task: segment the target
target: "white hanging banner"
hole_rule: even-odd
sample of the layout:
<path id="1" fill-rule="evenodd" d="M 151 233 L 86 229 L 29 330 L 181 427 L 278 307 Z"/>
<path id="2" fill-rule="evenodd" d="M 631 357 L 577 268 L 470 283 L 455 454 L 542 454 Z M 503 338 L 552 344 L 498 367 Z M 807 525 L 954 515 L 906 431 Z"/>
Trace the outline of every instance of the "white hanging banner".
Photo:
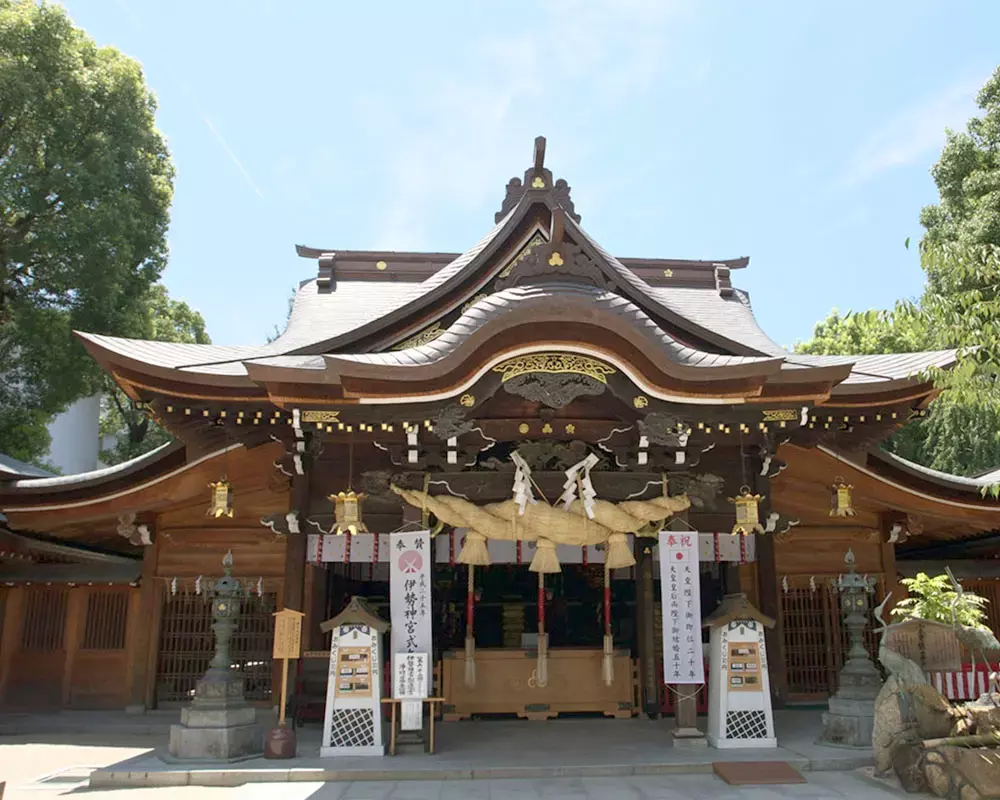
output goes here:
<path id="1" fill-rule="evenodd" d="M 659 553 L 661 589 L 664 684 L 704 684 L 704 667 L 701 628 L 699 561 L 699 538 L 697 533 L 683 533 L 664 531 L 659 534 Z"/>
<path id="2" fill-rule="evenodd" d="M 429 662 L 432 658 L 431 541 L 428 530 L 416 532 L 390 534 L 389 551 L 390 577 L 391 649 L 393 656 L 393 673 L 395 676 L 397 654 L 425 653 Z M 429 669 L 426 674 L 426 681 L 429 689 L 431 677 Z"/>

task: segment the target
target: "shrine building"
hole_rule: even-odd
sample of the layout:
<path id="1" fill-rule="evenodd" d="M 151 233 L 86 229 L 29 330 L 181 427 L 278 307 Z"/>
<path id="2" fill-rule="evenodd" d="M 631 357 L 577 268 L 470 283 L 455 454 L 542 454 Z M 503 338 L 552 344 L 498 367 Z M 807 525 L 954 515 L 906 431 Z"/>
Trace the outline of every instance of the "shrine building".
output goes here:
<path id="1" fill-rule="evenodd" d="M 623 716 L 670 711 L 673 694 L 665 683 L 658 535 L 664 530 L 697 538 L 700 616 L 711 616 L 726 595 L 741 594 L 776 625 L 766 634 L 773 705 L 822 701 L 834 691 L 846 644 L 835 584 L 849 549 L 877 587 L 870 603 L 904 596 L 899 579 L 949 562 L 966 587 L 986 596 L 993 630 L 1000 624 L 1000 506 L 981 491 L 998 476 L 969 479 L 927 470 L 878 448 L 899 426 L 927 413 L 936 392 L 927 371 L 953 365 L 952 351 L 858 356 L 813 356 L 788 352 L 763 331 L 738 280 L 750 259 L 616 258 L 586 234 L 566 180 L 553 178 L 540 137 L 528 170 L 508 183 L 490 232 L 463 253 L 374 252 L 298 246 L 312 276 L 299 285 L 285 332 L 267 344 L 230 346 L 139 341 L 78 332 L 87 351 L 141 409 L 176 437 L 172 442 L 127 463 L 83 474 L 47 478 L 0 460 L 0 708 L 168 708 L 187 703 L 213 652 L 208 594 L 228 551 L 246 595 L 231 657 L 247 677 L 247 698 L 265 707 L 275 704 L 272 612 L 288 607 L 305 613 L 294 712 L 304 719 L 322 707 L 329 637 L 320 628 L 356 595 L 388 621 L 390 534 L 404 529 L 432 531 L 433 674 L 446 719 L 493 714 L 545 717 L 570 712 Z M 539 681 L 535 657 L 545 647 L 548 680 Z M 474 689 L 464 677 L 468 659 L 476 659 Z M 697 620 L 698 654 L 708 634 Z"/>

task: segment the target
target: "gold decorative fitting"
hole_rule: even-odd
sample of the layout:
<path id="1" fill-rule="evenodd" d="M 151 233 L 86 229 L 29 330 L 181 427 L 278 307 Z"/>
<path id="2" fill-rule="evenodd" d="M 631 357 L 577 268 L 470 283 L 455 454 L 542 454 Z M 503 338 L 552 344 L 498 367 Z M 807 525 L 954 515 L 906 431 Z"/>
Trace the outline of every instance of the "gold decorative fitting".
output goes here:
<path id="1" fill-rule="evenodd" d="M 647 407 L 649 402 L 647 397 L 643 395 L 638 395 L 633 398 L 633 404 L 636 409 L 642 409 Z"/>
<path id="2" fill-rule="evenodd" d="M 550 423 L 546 422 L 542 427 L 542 433 L 547 434 L 552 433 L 553 429 Z"/>
<path id="3" fill-rule="evenodd" d="M 608 365 L 586 356 L 566 353 L 535 353 L 509 359 L 495 366 L 492 371 L 502 374 L 502 383 L 521 375 L 535 373 L 560 374 L 577 374 L 586 376 L 605 384 L 607 383 L 607 375 L 615 373 L 615 369 Z"/>
<path id="4" fill-rule="evenodd" d="M 572 423 L 568 423 L 565 427 L 565 432 L 571 435 L 576 432 L 576 426 Z"/>
<path id="5" fill-rule="evenodd" d="M 232 495 L 231 483 L 224 479 L 217 482 L 209 483 L 212 493 L 210 506 L 207 512 L 206 516 L 217 518 L 224 516 L 231 518 L 234 516 L 234 510 L 231 505 Z"/>
<path id="6" fill-rule="evenodd" d="M 301 417 L 303 423 L 321 423 L 334 422 L 338 421 L 340 411 L 328 410 L 303 410 Z"/>
<path id="7" fill-rule="evenodd" d="M 465 393 L 460 399 L 460 405 L 464 407 L 468 408 L 472 407 L 475 403 L 475 398 L 473 394 Z"/>
<path id="8" fill-rule="evenodd" d="M 748 486 L 742 486 L 737 497 L 728 499 L 735 505 L 735 524 L 732 530 L 732 535 L 747 535 L 751 533 L 766 533 L 759 520 L 759 502 L 764 499 L 762 495 L 751 493 Z"/>
<path id="9" fill-rule="evenodd" d="M 527 434 L 530 429 L 528 423 L 521 423 L 518 427 L 519 433 L 523 434 Z"/>
<path id="10" fill-rule="evenodd" d="M 835 517 L 852 517 L 856 515 L 852 502 L 852 492 L 853 486 L 847 484 L 842 477 L 838 476 L 834 479 L 831 498 L 831 509 L 828 516 Z"/>
<path id="11" fill-rule="evenodd" d="M 514 267 L 532 253 L 534 249 L 546 241 L 541 235 L 536 233 L 532 238 L 522 249 L 514 259 L 499 273 L 498 277 L 501 278 L 507 277 L 512 271 Z"/>
<path id="12" fill-rule="evenodd" d="M 762 419 L 764 422 L 787 421 L 793 421 L 798 418 L 798 412 L 794 409 L 766 409 L 762 411 Z"/>
<path id="13" fill-rule="evenodd" d="M 368 530 L 363 521 L 363 511 L 362 506 L 365 494 L 356 494 L 352 489 L 347 492 L 340 492 L 335 495 L 330 494 L 327 498 L 334 502 L 335 508 L 335 525 L 331 532 L 340 535 L 347 533 L 354 535 L 358 533 L 367 533 Z"/>
<path id="14" fill-rule="evenodd" d="M 532 182 L 531 187 L 534 189 L 541 189 L 545 188 L 545 184 L 544 180 L 540 177 L 535 177 Z"/>
<path id="15" fill-rule="evenodd" d="M 444 329 L 442 329 L 440 323 L 434 323 L 434 324 L 394 346 L 391 350 L 398 351 L 421 346 L 435 340 L 444 333 Z"/>
<path id="16" fill-rule="evenodd" d="M 387 263 L 383 260 L 379 260 L 381 261 L 376 262 L 376 270 L 383 271 L 387 269 Z"/>
<path id="17" fill-rule="evenodd" d="M 673 270 L 668 268 L 663 270 L 663 274 L 665 278 L 669 278 L 673 277 Z"/>
<path id="18" fill-rule="evenodd" d="M 564 261 L 560 253 L 557 251 L 552 253 L 548 261 L 550 266 L 560 266 L 564 264 Z"/>

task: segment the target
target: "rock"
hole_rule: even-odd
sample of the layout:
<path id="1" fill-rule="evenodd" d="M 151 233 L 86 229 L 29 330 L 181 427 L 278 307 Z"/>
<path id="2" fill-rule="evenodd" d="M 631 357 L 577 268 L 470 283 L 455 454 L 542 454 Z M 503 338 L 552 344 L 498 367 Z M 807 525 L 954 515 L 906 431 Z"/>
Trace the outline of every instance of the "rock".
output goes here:
<path id="1" fill-rule="evenodd" d="M 892 760 L 892 768 L 903 788 L 910 793 L 923 792 L 927 787 L 927 780 L 924 773 L 923 762 L 924 751 L 920 743 L 904 743 L 894 749 Z"/>
<path id="2" fill-rule="evenodd" d="M 969 721 L 969 733 L 985 734 L 994 731 L 1000 731 L 1000 695 L 994 695 L 997 706 L 988 695 L 983 695 L 976 701 L 965 704 L 963 709 Z"/>
<path id="3" fill-rule="evenodd" d="M 913 699 L 913 706 L 916 718 L 919 735 L 921 739 L 930 739 L 941 738 L 956 734 L 953 728 L 956 713 L 951 704 L 932 686 L 927 684 L 910 687 L 908 691 Z"/>
<path id="4" fill-rule="evenodd" d="M 1000 748 L 973 748 L 943 745 L 925 751 L 923 767 L 928 789 L 937 796 L 955 800 L 994 800 L 1000 797 Z"/>

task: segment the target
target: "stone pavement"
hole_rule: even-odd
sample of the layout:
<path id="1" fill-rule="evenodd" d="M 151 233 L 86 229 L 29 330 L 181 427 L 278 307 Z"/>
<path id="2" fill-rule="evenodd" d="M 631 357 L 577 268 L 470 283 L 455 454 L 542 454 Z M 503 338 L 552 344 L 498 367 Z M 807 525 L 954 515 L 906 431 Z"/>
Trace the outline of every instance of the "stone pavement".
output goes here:
<path id="1" fill-rule="evenodd" d="M 614 752 L 619 762 L 635 741 L 652 739 L 659 756 L 680 754 L 661 741 L 670 721 L 563 720 L 548 723 L 512 722 L 469 722 L 464 729 L 474 731 L 480 759 L 496 763 L 520 752 L 521 760 L 540 767 L 547 761 L 549 769 L 538 768 L 536 777 L 526 779 L 430 780 L 406 781 L 402 773 L 390 780 L 248 784 L 232 787 L 180 786 L 156 788 L 86 789 L 89 772 L 131 759 L 148 758 L 153 749 L 164 745 L 165 737 L 150 718 L 133 723 L 147 726 L 146 732 L 122 733 L 122 725 L 134 724 L 116 717 L 105 718 L 108 732 L 81 729 L 61 734 L 35 732 L 26 734 L 0 736 L 0 780 L 8 781 L 6 800 L 39 800 L 83 794 L 84 798 L 177 800 L 251 800 L 256 797 L 296 800 L 366 800 L 379 798 L 501 800 L 580 798 L 630 799 L 699 797 L 774 800 L 805 798 L 864 800 L 905 796 L 875 783 L 854 771 L 803 772 L 809 783 L 795 786 L 730 787 L 712 774 L 620 774 L 602 777 L 590 776 L 554 777 L 553 743 L 562 737 L 574 747 L 580 747 L 579 735 L 590 735 L 590 759 L 595 749 Z M 802 750 L 815 756 L 829 750 L 810 743 L 817 714 L 799 715 L 781 726 L 790 734 L 794 733 Z M 424 764 L 438 760 L 414 754 L 375 760 L 384 764 L 409 759 Z M 720 759 L 721 751 L 701 751 L 699 769 L 710 770 L 710 761 Z M 39 731 L 47 726 L 38 718 L 32 724 Z M 845 757 L 858 758 L 849 751 L 840 751 Z M 459 733 L 462 727 L 442 726 Z M 457 750 L 461 743 L 455 739 L 451 743 Z M 307 739 L 316 735 L 306 728 Z"/>

